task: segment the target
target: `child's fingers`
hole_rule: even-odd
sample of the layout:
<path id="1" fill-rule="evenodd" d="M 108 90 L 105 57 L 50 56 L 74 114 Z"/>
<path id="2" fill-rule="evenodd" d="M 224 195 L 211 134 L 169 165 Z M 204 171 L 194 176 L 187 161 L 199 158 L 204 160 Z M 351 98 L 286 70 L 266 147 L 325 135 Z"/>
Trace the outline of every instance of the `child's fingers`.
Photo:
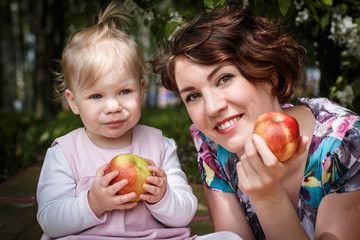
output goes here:
<path id="1" fill-rule="evenodd" d="M 154 174 L 156 176 L 160 177 L 164 177 L 165 175 L 165 174 L 164 170 L 156 165 L 155 162 L 149 159 L 145 159 L 149 162 L 150 166 L 148 166 L 148 170 Z"/>
<path id="2" fill-rule="evenodd" d="M 151 166 L 156 166 L 155 162 L 149 159 L 146 159 Z"/>
<path id="3" fill-rule="evenodd" d="M 116 177 L 119 174 L 116 172 L 112 172 L 108 174 L 105 174 L 105 169 L 106 171 L 107 164 L 104 165 L 98 168 L 96 172 L 95 177 L 94 183 L 96 183 L 101 187 L 107 187 L 112 179 Z"/>
<path id="4" fill-rule="evenodd" d="M 107 164 L 104 165 L 97 169 L 95 177 L 96 179 L 100 179 L 101 177 L 105 175 L 105 171 Z"/>
<path id="5" fill-rule="evenodd" d="M 139 197 L 142 200 L 152 204 L 156 203 L 162 199 L 165 194 L 160 194 L 161 192 L 160 188 L 158 192 L 158 194 L 153 194 L 149 192 L 144 194 L 140 194 Z"/>
<path id="6" fill-rule="evenodd" d="M 118 205 L 122 205 L 126 204 L 135 197 L 136 197 L 136 193 L 135 192 L 131 192 L 129 193 L 115 196 L 114 201 L 114 203 Z M 131 203 L 133 203 L 132 201 Z"/>
<path id="7" fill-rule="evenodd" d="M 165 171 L 161 168 L 160 167 L 151 165 L 151 166 L 148 167 L 148 170 L 154 174 L 156 176 L 162 178 L 160 177 L 164 177 L 166 176 Z"/>
<path id="8" fill-rule="evenodd" d="M 132 192 L 130 193 L 116 196 L 116 197 L 115 201 L 116 205 L 115 209 L 122 210 L 126 209 L 130 209 L 136 206 L 137 204 L 137 202 L 128 202 L 136 196 L 136 193 Z"/>
<path id="9" fill-rule="evenodd" d="M 149 193 L 155 195 L 159 195 L 161 191 L 161 188 L 157 186 L 154 185 L 144 184 L 143 187 L 144 190 Z"/>
<path id="10" fill-rule="evenodd" d="M 161 187 L 162 186 L 166 185 L 166 179 L 165 177 L 151 176 L 147 176 L 146 178 L 146 182 L 149 183 L 144 185 L 152 185 Z"/>
<path id="11" fill-rule="evenodd" d="M 100 182 L 102 187 L 106 187 L 109 186 L 110 182 L 117 176 L 118 176 L 119 172 L 117 171 L 113 171 L 109 173 L 108 173 L 101 178 L 101 182 Z"/>
<path id="12" fill-rule="evenodd" d="M 122 180 L 113 184 L 108 187 L 110 188 L 108 188 L 111 194 L 112 195 L 113 195 L 124 187 L 128 184 L 128 180 L 126 179 L 122 179 Z"/>
<path id="13" fill-rule="evenodd" d="M 146 194 L 140 194 L 139 197 L 140 199 L 149 203 L 154 203 L 156 202 L 154 195 L 148 193 Z"/>

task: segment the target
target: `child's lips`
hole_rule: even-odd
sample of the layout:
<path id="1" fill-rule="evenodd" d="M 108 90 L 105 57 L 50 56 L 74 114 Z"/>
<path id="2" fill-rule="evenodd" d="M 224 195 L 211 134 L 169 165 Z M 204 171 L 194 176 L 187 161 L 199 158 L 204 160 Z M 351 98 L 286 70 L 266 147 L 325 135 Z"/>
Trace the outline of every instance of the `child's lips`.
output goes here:
<path id="1" fill-rule="evenodd" d="M 109 127 L 117 127 L 121 126 L 124 122 L 124 121 L 117 120 L 119 121 L 114 121 L 108 122 L 105 124 Z"/>

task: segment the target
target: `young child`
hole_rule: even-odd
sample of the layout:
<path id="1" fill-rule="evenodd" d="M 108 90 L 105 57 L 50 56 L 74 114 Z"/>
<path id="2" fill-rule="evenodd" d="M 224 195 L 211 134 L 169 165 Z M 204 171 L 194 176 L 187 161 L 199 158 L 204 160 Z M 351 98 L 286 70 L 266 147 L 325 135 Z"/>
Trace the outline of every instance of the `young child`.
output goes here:
<path id="1" fill-rule="evenodd" d="M 38 208 L 37 219 L 44 233 L 42 239 L 58 238 L 71 239 L 127 239 L 131 238 L 142 239 L 187 239 L 190 235 L 189 224 L 197 210 L 197 201 L 180 166 L 174 141 L 163 136 L 160 130 L 137 124 L 140 117 L 145 85 L 143 74 L 144 61 L 137 45 L 127 34 L 122 31 L 120 22 L 126 20 L 114 3 L 110 3 L 104 12 L 99 14 L 98 24 L 83 30 L 71 37 L 62 54 L 62 71 L 57 79 L 57 91 L 60 97 L 65 96 L 74 114 L 79 114 L 84 126 L 56 139 L 46 154 L 37 189 Z M 124 153 L 132 153 L 148 159 L 151 164 L 149 169 L 154 175 L 146 178 L 147 182 L 143 187 L 148 193 L 140 195 L 141 200 L 137 202 L 128 202 L 134 197 L 135 193 L 120 195 L 115 194 L 127 184 L 127 179 L 109 186 L 110 181 L 117 176 L 118 172 L 105 173 L 106 164 L 115 156 Z"/>

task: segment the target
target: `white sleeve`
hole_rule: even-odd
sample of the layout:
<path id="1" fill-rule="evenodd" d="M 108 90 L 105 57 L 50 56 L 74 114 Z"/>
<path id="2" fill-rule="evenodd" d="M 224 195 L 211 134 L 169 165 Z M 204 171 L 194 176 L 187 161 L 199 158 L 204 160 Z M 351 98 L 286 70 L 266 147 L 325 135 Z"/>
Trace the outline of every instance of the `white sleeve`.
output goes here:
<path id="1" fill-rule="evenodd" d="M 75 190 L 76 186 L 74 177 L 71 169 L 59 145 L 56 145 L 48 149 L 42 168 L 38 184 L 37 191 L 38 210 L 37 217 L 39 223 L 44 233 L 50 237 L 55 238 L 80 232 L 88 228 L 101 223 L 105 221 L 106 213 L 102 218 L 98 218 L 94 215 L 89 206 L 87 196 L 88 191 L 84 191 L 79 194 L 79 196 L 75 197 Z"/>
<path id="2" fill-rule="evenodd" d="M 188 225 L 191 221 L 197 209 L 197 199 L 193 193 L 191 186 L 189 185 L 185 174 L 181 169 L 180 163 L 176 152 L 177 148 L 175 140 L 164 137 L 165 149 L 165 154 L 163 163 L 161 167 L 163 168 L 167 176 L 168 186 L 164 196 L 157 204 L 146 204 L 147 207 L 151 212 L 154 217 L 164 224 L 170 227 L 183 227 Z"/>

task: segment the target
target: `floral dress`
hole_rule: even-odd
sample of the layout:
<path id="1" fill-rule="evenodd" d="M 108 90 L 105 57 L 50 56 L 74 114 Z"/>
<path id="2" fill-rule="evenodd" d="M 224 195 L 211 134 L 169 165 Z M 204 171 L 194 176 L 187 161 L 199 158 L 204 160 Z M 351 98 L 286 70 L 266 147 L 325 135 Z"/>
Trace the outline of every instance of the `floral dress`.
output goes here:
<path id="1" fill-rule="evenodd" d="M 303 98 L 299 100 L 299 104 L 307 105 L 312 111 L 316 119 L 315 125 L 308 156 L 296 211 L 299 218 L 305 230 L 311 239 L 313 239 L 317 212 L 320 202 L 325 195 L 332 193 L 338 193 L 354 191 L 360 189 L 360 117 L 353 112 L 325 98 L 319 98 L 309 99 Z M 223 192 L 236 193 L 236 194 L 257 239 L 266 239 L 254 209 L 247 195 L 241 192 L 238 187 L 237 180 L 236 163 L 238 160 L 236 154 L 229 152 L 225 149 L 208 138 L 193 124 L 190 129 L 195 146 L 198 152 L 198 166 L 204 184 L 213 190 Z"/>

